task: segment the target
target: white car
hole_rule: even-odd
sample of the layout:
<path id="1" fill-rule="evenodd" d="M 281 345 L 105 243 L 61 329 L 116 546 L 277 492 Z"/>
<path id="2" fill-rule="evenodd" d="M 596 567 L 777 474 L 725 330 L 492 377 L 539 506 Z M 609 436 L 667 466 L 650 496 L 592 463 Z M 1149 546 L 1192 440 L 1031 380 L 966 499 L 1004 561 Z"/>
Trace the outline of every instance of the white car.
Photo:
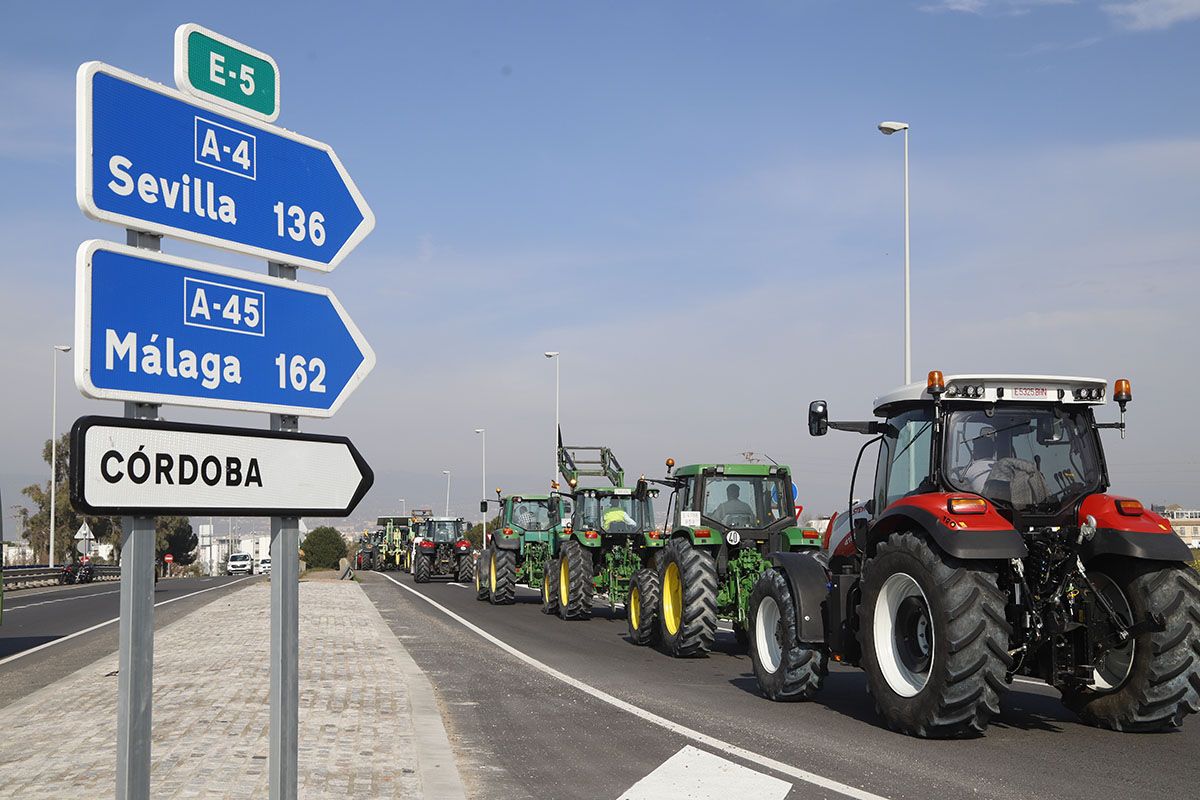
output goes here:
<path id="1" fill-rule="evenodd" d="M 265 575 L 270 574 L 271 568 L 271 557 L 263 557 L 258 561 L 257 568 L 257 573 Z"/>
<path id="2" fill-rule="evenodd" d="M 229 556 L 227 563 L 227 575 L 253 575 L 253 557 L 248 553 L 234 553 Z"/>

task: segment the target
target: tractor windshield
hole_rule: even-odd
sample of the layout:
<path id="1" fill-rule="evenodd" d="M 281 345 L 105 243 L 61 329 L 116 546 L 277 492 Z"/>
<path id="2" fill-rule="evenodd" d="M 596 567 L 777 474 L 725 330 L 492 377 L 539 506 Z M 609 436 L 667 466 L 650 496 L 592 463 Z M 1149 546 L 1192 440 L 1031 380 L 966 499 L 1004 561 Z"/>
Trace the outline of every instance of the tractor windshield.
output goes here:
<path id="1" fill-rule="evenodd" d="M 652 502 L 649 497 L 641 497 L 608 495 L 608 496 L 586 496 L 578 498 L 579 526 L 589 530 L 600 530 L 606 533 L 635 533 L 653 529 L 653 515 Z"/>
<path id="2" fill-rule="evenodd" d="M 456 541 L 460 535 L 460 524 L 458 520 L 435 520 L 428 523 L 429 530 L 428 535 L 433 541 L 438 543 Z"/>
<path id="3" fill-rule="evenodd" d="M 525 499 L 513 502 L 511 522 L 529 532 L 542 532 L 549 531 L 556 525 L 560 523 L 555 501 L 548 499 L 536 500 Z"/>
<path id="4" fill-rule="evenodd" d="M 784 478 L 778 475 L 746 476 L 718 476 L 705 479 L 704 488 L 703 515 L 727 527 L 764 528 L 792 515 L 792 488 Z"/>
<path id="5" fill-rule="evenodd" d="M 949 484 L 955 489 L 979 494 L 1003 507 L 1018 511 L 1055 513 L 1081 497 L 1097 490 L 1103 479 L 1099 446 L 1088 412 L 1058 407 L 997 407 L 989 417 L 983 410 L 955 411 L 948 415 L 945 434 L 944 471 Z"/>

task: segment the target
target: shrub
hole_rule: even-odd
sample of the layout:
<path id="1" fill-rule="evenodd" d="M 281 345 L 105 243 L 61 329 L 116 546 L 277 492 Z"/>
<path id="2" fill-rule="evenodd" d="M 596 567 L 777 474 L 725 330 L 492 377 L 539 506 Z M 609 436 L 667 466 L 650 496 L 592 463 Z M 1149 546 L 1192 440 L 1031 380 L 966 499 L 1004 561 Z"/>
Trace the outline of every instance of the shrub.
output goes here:
<path id="1" fill-rule="evenodd" d="M 347 548 L 344 540 L 339 532 L 330 526 L 320 526 L 310 531 L 301 544 L 301 548 L 304 552 L 304 558 L 309 568 L 338 568 L 339 560 L 347 555 Z"/>

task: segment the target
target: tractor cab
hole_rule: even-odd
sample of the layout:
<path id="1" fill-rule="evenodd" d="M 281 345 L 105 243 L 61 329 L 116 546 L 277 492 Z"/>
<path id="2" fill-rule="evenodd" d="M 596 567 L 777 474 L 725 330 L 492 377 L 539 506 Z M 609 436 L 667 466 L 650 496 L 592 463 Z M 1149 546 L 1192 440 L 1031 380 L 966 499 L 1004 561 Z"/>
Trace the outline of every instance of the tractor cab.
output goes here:
<path id="1" fill-rule="evenodd" d="M 522 538 L 526 540 L 549 541 L 561 532 L 564 513 L 563 499 L 556 495 L 517 495 L 502 497 L 498 494 L 498 499 L 502 507 L 501 528 L 494 532 L 498 546 L 504 548 L 506 540 L 513 542 L 512 547 Z"/>
<path id="2" fill-rule="evenodd" d="M 424 537 L 436 544 L 456 542 L 464 538 L 467 530 L 467 524 L 462 518 L 436 517 L 427 522 L 427 531 Z"/>
<path id="3" fill-rule="evenodd" d="M 782 534 L 786 529 L 796 527 L 796 512 L 790 469 L 784 465 L 740 464 L 699 464 L 679 467 L 669 479 L 674 489 L 668 509 L 668 528 L 676 530 L 684 528 L 692 529 L 699 539 L 707 536 L 735 547 L 742 539 L 761 540 Z M 668 460 L 668 471 L 673 465 L 673 461 Z"/>
<path id="4" fill-rule="evenodd" d="M 577 489 L 574 494 L 574 510 L 571 520 L 571 530 L 576 531 L 610 535 L 624 535 L 647 534 L 657 531 L 654 518 L 653 501 L 659 490 L 648 488 L 643 481 L 636 488 L 618 487 L 604 487 Z"/>

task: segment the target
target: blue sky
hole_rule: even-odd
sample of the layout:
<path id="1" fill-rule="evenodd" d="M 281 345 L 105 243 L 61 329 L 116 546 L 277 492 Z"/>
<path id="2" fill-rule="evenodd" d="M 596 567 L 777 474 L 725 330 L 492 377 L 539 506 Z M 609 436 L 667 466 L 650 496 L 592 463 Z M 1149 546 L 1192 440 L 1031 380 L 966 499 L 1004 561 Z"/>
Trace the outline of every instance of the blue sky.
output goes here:
<path id="1" fill-rule="evenodd" d="M 171 85 L 172 31 L 182 22 L 195 21 L 270 53 L 281 66 L 281 125 L 333 144 L 376 213 L 377 229 L 333 274 L 301 276 L 332 287 L 377 351 L 379 366 L 335 419 L 301 427 L 348 434 L 359 443 L 379 475 L 363 514 L 442 502 L 442 468 L 454 470 L 453 510 L 470 514 L 479 489 L 477 426 L 489 428 L 489 484 L 515 490 L 544 485 L 552 455 L 553 369 L 540 352 L 561 350 L 563 426 L 567 440 L 611 444 L 631 472 L 657 474 L 663 460 L 736 460 L 748 449 L 794 464 L 805 503 L 822 512 L 842 502 L 856 445 L 851 436 L 811 440 L 802 426 L 807 401 L 822 395 L 841 416 L 860 416 L 900 379 L 901 142 L 875 131 L 882 118 L 911 122 L 914 370 L 1044 372 L 1134 378 L 1130 438 L 1107 442 L 1116 489 L 1147 500 L 1200 504 L 1200 465 L 1184 426 L 1194 417 L 1196 324 L 1191 314 L 1200 249 L 1200 0 L 919 0 L 915 2 L 581 3 L 206 3 L 202 17 L 172 3 L 25 4 L 9 13 L 0 40 L 0 175 L 7 190 L 0 199 L 1 364 L 11 381 L 0 420 L 0 485 L 6 505 L 41 472 L 37 449 L 49 430 L 49 344 L 73 339 L 73 251 L 86 238 L 123 239 L 123 231 L 83 219 L 74 200 L 74 73 L 79 63 L 96 58 Z M 119 406 L 80 398 L 62 361 L 58 429 L 82 413 L 119 413 Z M 266 417 L 168 408 L 167 417 L 265 427 Z M 167 240 L 164 251 L 262 271 L 255 261 Z"/>

